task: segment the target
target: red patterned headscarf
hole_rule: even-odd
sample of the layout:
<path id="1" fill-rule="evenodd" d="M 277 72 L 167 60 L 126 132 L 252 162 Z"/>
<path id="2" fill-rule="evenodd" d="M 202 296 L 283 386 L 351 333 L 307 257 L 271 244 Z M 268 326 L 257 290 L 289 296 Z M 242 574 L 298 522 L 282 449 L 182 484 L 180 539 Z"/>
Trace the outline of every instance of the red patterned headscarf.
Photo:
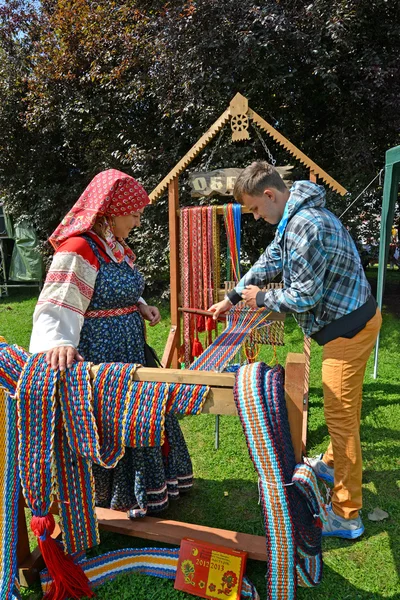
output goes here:
<path id="1" fill-rule="evenodd" d="M 95 177 L 63 220 L 50 237 L 49 240 L 56 251 L 61 243 L 71 237 L 90 231 L 98 220 L 106 221 L 108 217 L 123 216 L 135 213 L 149 204 L 150 200 L 144 188 L 132 177 L 114 169 L 110 169 L 102 172 Z M 116 244 L 112 240 L 106 239 L 118 261 L 124 258 L 116 249 Z M 118 239 L 119 243 L 123 246 L 127 255 L 135 256 L 122 239 Z"/>

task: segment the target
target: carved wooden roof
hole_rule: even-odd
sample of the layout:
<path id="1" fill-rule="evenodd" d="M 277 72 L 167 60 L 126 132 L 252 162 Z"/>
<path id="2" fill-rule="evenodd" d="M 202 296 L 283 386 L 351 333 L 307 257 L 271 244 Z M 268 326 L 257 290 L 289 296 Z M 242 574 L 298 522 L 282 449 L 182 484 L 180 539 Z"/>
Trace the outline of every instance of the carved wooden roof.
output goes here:
<path id="1" fill-rule="evenodd" d="M 246 98 L 238 93 L 233 99 L 229 107 L 194 145 L 157 186 L 150 194 L 150 199 L 152 203 L 164 192 L 170 182 L 184 171 L 193 160 L 208 144 L 230 120 L 233 114 L 237 114 L 237 106 L 248 106 Z M 248 118 L 256 124 L 294 157 L 311 170 L 313 174 L 324 182 L 333 190 L 344 196 L 348 191 L 313 161 L 272 126 L 264 119 L 248 107 L 246 114 Z"/>

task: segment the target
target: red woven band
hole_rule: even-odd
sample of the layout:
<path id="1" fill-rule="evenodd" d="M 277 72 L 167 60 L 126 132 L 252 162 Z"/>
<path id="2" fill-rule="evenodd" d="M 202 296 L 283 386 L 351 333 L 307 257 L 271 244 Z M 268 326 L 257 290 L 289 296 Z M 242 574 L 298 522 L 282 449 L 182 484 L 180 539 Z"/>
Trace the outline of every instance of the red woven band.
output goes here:
<path id="1" fill-rule="evenodd" d="M 100 310 L 90 310 L 85 313 L 85 318 L 90 318 L 111 317 L 125 315 L 138 311 L 138 305 L 133 305 L 129 307 Z"/>

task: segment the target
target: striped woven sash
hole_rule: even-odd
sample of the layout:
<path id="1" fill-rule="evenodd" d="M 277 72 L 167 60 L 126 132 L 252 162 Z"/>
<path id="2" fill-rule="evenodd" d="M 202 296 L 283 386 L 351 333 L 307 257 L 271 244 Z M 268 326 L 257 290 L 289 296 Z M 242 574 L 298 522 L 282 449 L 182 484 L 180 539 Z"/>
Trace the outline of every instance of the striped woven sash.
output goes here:
<path id="1" fill-rule="evenodd" d="M 16 547 L 18 528 L 18 514 L 19 480 L 17 442 L 15 433 L 17 429 L 17 410 L 16 403 L 0 387 L 0 598 L 6 600 L 19 600 L 21 597 L 19 593 L 19 584 L 17 577 Z"/>
<path id="2" fill-rule="evenodd" d="M 171 580 L 175 579 L 179 555 L 179 548 L 145 548 L 133 549 L 129 548 L 109 552 L 103 555 L 87 559 L 83 554 L 78 555 L 74 558 L 81 566 L 91 583 L 92 587 L 96 588 L 122 574 L 134 573 L 154 576 Z M 245 576 L 242 581 L 241 600 L 261 600 L 254 586 Z M 40 574 L 43 593 L 45 593 L 50 589 L 51 579 L 46 570 Z"/>
<path id="3" fill-rule="evenodd" d="M 297 585 L 312 586 L 319 584 L 322 575 L 321 520 L 325 519 L 325 508 L 313 470 L 307 465 L 301 464 L 296 466 L 291 438 L 284 394 L 284 371 L 280 364 L 271 369 L 261 362 L 240 367 L 235 380 L 234 395 L 239 415 L 245 435 L 251 459 L 258 474 L 260 495 L 265 525 L 267 552 L 267 600 L 295 600 Z"/>

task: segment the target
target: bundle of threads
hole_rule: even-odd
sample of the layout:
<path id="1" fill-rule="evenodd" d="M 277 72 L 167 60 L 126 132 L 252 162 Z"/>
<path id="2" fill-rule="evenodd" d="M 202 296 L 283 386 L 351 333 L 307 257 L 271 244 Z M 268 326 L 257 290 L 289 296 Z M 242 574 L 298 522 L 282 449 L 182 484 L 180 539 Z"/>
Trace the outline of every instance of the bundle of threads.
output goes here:
<path id="1" fill-rule="evenodd" d="M 239 363 L 248 362 L 249 357 L 243 354 L 242 350 L 252 333 L 261 327 L 266 327 L 270 312 L 264 309 L 252 309 L 246 306 L 242 303 L 231 308 L 227 314 L 226 328 L 203 353 L 203 354 L 194 361 L 190 367 L 191 370 L 223 371 L 230 363 Z"/>
<path id="2" fill-rule="evenodd" d="M 238 204 L 233 204 L 231 203 L 223 206 L 223 210 L 225 229 L 227 237 L 226 280 L 233 279 L 236 284 L 241 279 L 240 266 L 241 238 L 241 206 Z"/>
<path id="3" fill-rule="evenodd" d="M 318 584 L 322 576 L 321 525 L 326 519 L 326 509 L 313 470 L 308 465 L 296 463 L 292 444 L 284 394 L 284 370 L 280 365 L 270 368 L 261 362 L 242 366 L 237 373 L 234 389 L 234 397 L 252 461 L 259 478 L 259 490 L 265 525 L 267 553 L 267 600 L 295 600 L 297 585 L 310 587 Z"/>
<path id="4" fill-rule="evenodd" d="M 14 467 L 13 485 L 19 488 L 19 476 L 26 501 L 33 514 L 31 524 L 53 582 L 49 596 L 52 600 L 63 600 L 67 597 L 76 598 L 93 595 L 83 571 L 51 536 L 55 525 L 50 509 L 54 495 L 60 503 L 60 522 L 65 550 L 69 553 L 85 550 L 99 542 L 97 521 L 95 515 L 94 486 L 92 462 L 111 469 L 122 458 L 126 445 L 137 446 L 161 445 L 164 438 L 164 420 L 168 404 L 174 412 L 187 414 L 200 412 L 208 392 L 207 386 L 186 386 L 180 395 L 178 383 L 170 389 L 168 384 L 132 381 L 137 366 L 118 363 L 100 365 L 93 385 L 90 378 L 91 363 L 77 362 L 63 374 L 47 366 L 44 354 L 30 356 L 21 348 L 8 346 L 3 343 L 0 347 L 0 385 L 16 398 L 11 400 L 18 410 L 18 442 L 19 475 Z M 9 588 L 15 576 L 16 537 L 12 547 L 8 549 L 11 557 L 7 563 L 8 575 L 2 578 Z M 8 512 L 7 531 L 15 531 L 17 516 L 16 502 Z M 18 445 L 16 437 L 13 444 L 8 440 L 10 451 Z M 12 600 L 9 592 L 4 600 Z M 16 436 L 17 430 L 11 428 L 11 432 Z"/>

